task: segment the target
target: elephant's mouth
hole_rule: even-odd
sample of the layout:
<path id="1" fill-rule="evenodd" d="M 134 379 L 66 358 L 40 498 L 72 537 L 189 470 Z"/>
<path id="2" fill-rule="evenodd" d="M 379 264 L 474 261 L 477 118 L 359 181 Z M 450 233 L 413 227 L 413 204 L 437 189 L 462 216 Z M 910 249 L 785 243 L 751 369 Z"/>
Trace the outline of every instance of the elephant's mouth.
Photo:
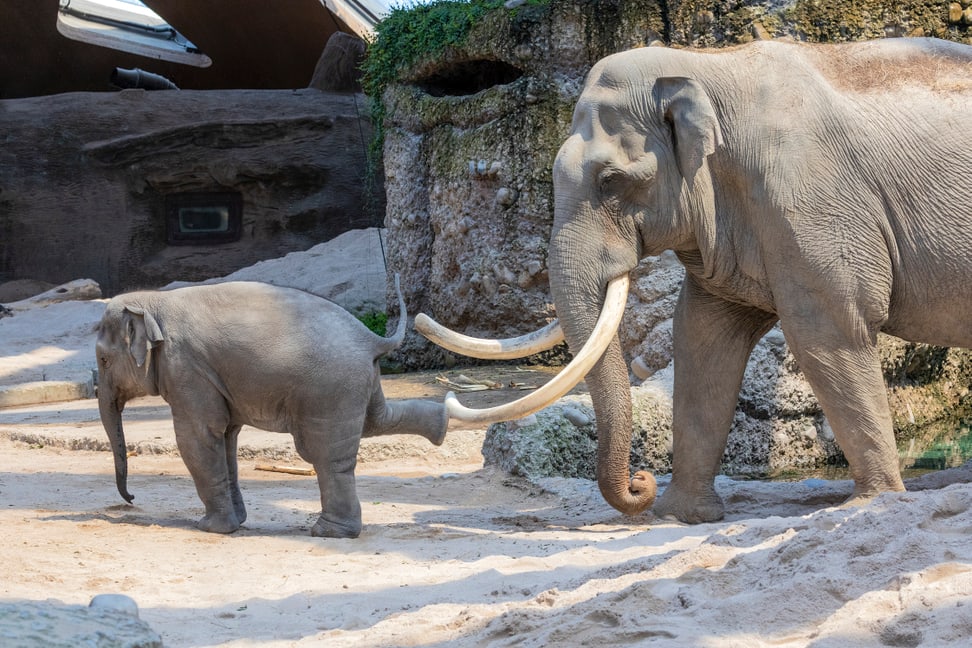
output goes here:
<path id="1" fill-rule="evenodd" d="M 599 360 L 618 329 L 626 303 L 629 281 L 627 274 L 623 274 L 609 281 L 603 305 L 595 327 L 589 338 L 567 366 L 550 381 L 538 389 L 513 402 L 485 409 L 474 409 L 463 406 L 451 391 L 446 397 L 445 405 L 451 418 L 468 423 L 489 423 L 519 419 L 547 407 L 575 387 Z M 557 320 L 540 330 L 519 337 L 500 340 L 487 340 L 461 335 L 440 325 L 424 314 L 418 314 L 414 327 L 423 335 L 438 345 L 455 352 L 482 359 L 510 359 L 523 357 L 551 348 L 564 339 Z"/>

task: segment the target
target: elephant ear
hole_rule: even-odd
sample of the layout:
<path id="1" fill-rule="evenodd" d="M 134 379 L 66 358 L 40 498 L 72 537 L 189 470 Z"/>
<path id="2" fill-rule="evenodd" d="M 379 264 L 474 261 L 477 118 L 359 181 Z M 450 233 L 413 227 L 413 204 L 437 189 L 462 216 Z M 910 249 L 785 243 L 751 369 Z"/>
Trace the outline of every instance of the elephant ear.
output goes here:
<path id="1" fill-rule="evenodd" d="M 722 143 L 721 131 L 717 117 L 709 98 L 700 84 L 692 79 L 684 77 L 663 77 L 656 80 L 655 88 L 656 98 L 666 121 L 671 125 L 679 169 L 682 175 L 690 184 L 708 156 L 715 152 Z"/>
<path id="2" fill-rule="evenodd" d="M 143 308 L 129 305 L 124 309 L 131 316 L 127 318 L 127 335 L 130 352 L 138 367 L 142 367 L 146 361 L 150 350 L 160 344 L 164 339 L 160 328 L 154 317 Z"/>
<path id="3" fill-rule="evenodd" d="M 727 276 L 733 269 L 728 255 L 718 253 L 715 201 L 714 188 L 706 159 L 722 145 L 721 129 L 712 104 L 703 87 L 695 80 L 683 77 L 664 77 L 657 79 L 654 90 L 660 110 L 671 127 L 678 169 L 684 181 L 680 199 L 686 212 L 692 215 L 705 278 L 710 279 Z"/>

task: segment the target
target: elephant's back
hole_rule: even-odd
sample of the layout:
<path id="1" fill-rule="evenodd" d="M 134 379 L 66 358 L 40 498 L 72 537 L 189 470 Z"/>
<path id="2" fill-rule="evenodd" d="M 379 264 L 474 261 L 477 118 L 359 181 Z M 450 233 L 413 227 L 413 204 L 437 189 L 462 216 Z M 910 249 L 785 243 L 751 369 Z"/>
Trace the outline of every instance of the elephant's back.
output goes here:
<path id="1" fill-rule="evenodd" d="M 340 355 L 350 360 L 369 363 L 374 360 L 376 340 L 380 340 L 354 316 L 334 302 L 301 290 L 257 282 L 229 282 L 181 289 L 195 291 L 191 298 L 198 303 L 199 313 L 210 315 L 197 318 L 197 326 L 212 327 L 217 338 L 245 348 L 260 356 L 272 354 L 300 363 L 309 362 L 316 363 Z"/>

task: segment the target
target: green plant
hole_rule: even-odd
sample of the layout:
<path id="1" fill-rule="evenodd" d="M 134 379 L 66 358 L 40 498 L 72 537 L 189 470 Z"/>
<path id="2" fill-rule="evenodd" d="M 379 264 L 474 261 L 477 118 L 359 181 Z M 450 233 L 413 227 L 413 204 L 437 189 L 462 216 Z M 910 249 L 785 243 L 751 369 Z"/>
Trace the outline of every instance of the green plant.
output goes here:
<path id="1" fill-rule="evenodd" d="M 464 42 L 473 26 L 487 14 L 502 7 L 505 0 L 437 0 L 429 4 L 409 7 L 396 7 L 376 26 L 374 38 L 369 42 L 365 59 L 362 65 L 362 85 L 364 93 L 370 97 L 370 112 L 374 135 L 368 151 L 368 183 L 372 185 L 380 163 L 384 141 L 385 107 L 382 100 L 385 89 L 400 78 L 401 74 L 424 58 L 434 58 L 451 46 L 459 46 Z M 527 4 L 542 4 L 550 0 L 528 0 Z"/>
<path id="2" fill-rule="evenodd" d="M 384 89 L 398 78 L 401 72 L 413 65 L 422 57 L 433 57 L 439 54 L 447 47 L 462 43 L 472 27 L 483 15 L 502 6 L 502 0 L 438 0 L 427 5 L 393 8 L 389 15 L 376 25 L 374 39 L 369 43 L 363 67 L 362 87 L 365 93 L 372 98 L 372 115 L 376 136 L 375 143 L 380 144 L 379 137 L 384 116 L 384 109 L 381 99 Z"/>
<path id="3" fill-rule="evenodd" d="M 388 314 L 381 312 L 371 312 L 358 316 L 358 319 L 370 330 L 378 335 L 385 336 L 387 331 Z"/>

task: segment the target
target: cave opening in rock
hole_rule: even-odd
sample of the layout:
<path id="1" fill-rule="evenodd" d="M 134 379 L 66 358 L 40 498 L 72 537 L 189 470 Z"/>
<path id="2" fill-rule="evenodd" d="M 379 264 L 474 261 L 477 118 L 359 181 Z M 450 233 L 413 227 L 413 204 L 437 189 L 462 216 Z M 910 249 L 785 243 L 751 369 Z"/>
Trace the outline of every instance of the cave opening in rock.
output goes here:
<path id="1" fill-rule="evenodd" d="M 523 70 L 504 62 L 493 60 L 471 60 L 454 63 L 443 69 L 417 80 L 415 84 L 428 94 L 437 97 L 471 95 L 494 86 L 508 84 L 523 76 Z"/>

